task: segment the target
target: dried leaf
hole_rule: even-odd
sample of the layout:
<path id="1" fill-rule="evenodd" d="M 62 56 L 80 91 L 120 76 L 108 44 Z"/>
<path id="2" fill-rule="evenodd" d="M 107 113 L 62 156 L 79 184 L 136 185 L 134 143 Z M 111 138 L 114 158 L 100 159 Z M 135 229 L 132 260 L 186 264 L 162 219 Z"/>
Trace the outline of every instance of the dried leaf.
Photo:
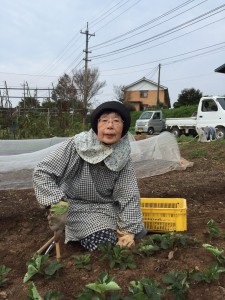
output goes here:
<path id="1" fill-rule="evenodd" d="M 175 251 L 170 251 L 168 255 L 168 259 L 170 260 L 173 259 Z"/>

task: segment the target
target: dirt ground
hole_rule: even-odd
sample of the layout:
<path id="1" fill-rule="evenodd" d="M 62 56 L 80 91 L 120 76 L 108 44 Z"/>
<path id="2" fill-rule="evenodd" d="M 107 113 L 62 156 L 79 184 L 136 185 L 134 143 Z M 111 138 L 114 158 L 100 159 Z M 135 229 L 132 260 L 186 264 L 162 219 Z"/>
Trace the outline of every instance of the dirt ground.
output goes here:
<path id="1" fill-rule="evenodd" d="M 199 240 L 200 244 L 177 249 L 172 259 L 168 259 L 169 250 L 163 250 L 153 256 L 145 258 L 136 255 L 137 269 L 131 270 L 110 269 L 107 262 L 98 260 L 99 252 L 91 253 L 92 272 L 76 269 L 72 256 L 85 253 L 79 245 L 64 245 L 61 240 L 61 248 L 62 260 L 66 266 L 59 272 L 59 276 L 48 279 L 38 276 L 33 280 L 42 298 L 48 290 L 57 290 L 62 292 L 65 300 L 73 300 L 83 289 L 85 284 L 94 282 L 102 272 L 107 271 L 114 276 L 116 281 L 122 289 L 124 296 L 128 291 L 128 285 L 131 280 L 139 280 L 143 277 L 157 279 L 163 286 L 162 279 L 163 275 L 174 269 L 180 270 L 198 268 L 202 270 L 210 266 L 215 260 L 212 254 L 202 248 L 201 243 L 211 243 L 217 247 L 225 249 L 225 240 L 221 237 L 214 239 L 210 242 L 206 224 L 211 219 L 215 220 L 221 231 L 225 233 L 225 144 L 218 141 L 210 143 L 187 143 L 180 144 L 181 156 L 194 163 L 193 167 L 180 171 L 174 171 L 161 175 L 138 180 L 141 196 L 146 197 L 185 198 L 187 202 L 187 216 L 188 228 L 185 233 Z M 8 276 L 8 285 L 0 290 L 0 299 L 19 300 L 25 300 L 28 294 L 28 287 L 30 282 L 23 284 L 23 278 L 27 270 L 26 263 L 33 255 L 52 235 L 47 225 L 45 211 L 39 208 L 32 189 L 22 190 L 0 190 L 0 263 L 12 269 Z M 191 284 L 186 299 L 194 300 L 220 300 L 225 299 L 225 274 L 221 274 L 219 279 L 210 283 L 199 283 Z M 175 299 L 167 291 L 163 299 Z M 54 259 L 54 251 L 51 258 Z"/>

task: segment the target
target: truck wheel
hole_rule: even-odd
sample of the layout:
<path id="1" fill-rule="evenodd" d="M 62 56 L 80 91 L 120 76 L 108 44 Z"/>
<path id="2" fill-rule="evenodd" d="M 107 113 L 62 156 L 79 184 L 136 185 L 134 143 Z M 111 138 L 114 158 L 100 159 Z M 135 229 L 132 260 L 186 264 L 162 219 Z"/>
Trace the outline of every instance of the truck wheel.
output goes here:
<path id="1" fill-rule="evenodd" d="M 190 129 L 189 131 L 189 135 L 193 136 L 191 137 L 196 137 L 198 135 L 196 130 L 194 129 Z"/>
<path id="2" fill-rule="evenodd" d="M 220 128 L 216 128 L 216 135 L 217 139 L 225 139 L 225 128 L 221 127 Z"/>
<path id="3" fill-rule="evenodd" d="M 151 135 L 155 134 L 154 133 L 154 128 L 150 127 L 148 130 L 148 134 Z"/>
<path id="4" fill-rule="evenodd" d="M 181 134 L 181 132 L 179 128 L 177 127 L 173 127 L 170 131 L 175 137 L 179 137 Z"/>

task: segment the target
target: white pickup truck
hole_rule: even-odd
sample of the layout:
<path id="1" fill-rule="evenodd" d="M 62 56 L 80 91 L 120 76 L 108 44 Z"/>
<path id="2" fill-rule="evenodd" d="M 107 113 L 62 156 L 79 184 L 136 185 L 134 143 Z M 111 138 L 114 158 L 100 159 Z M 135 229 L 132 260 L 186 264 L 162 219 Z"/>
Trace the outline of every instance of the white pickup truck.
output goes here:
<path id="1" fill-rule="evenodd" d="M 212 127 L 216 129 L 217 138 L 225 138 L 225 97 L 215 96 L 208 97 L 203 97 L 200 99 L 196 116 L 194 116 L 187 118 L 167 118 L 165 124 L 166 130 L 171 132 L 177 137 L 182 134 L 189 135 L 196 135 L 197 133 L 196 128 Z"/>

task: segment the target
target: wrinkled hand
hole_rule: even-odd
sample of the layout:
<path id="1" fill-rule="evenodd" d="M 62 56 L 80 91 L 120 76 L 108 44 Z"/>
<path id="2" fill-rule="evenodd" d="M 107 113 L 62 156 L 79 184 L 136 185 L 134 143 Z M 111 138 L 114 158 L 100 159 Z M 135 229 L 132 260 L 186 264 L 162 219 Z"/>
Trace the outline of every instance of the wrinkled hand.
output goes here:
<path id="1" fill-rule="evenodd" d="M 134 238 L 134 234 L 117 230 L 118 241 L 117 244 L 118 245 L 121 247 L 128 247 L 128 248 L 135 245 Z"/>
<path id="2" fill-rule="evenodd" d="M 63 201 L 60 201 L 59 203 L 51 205 L 50 212 L 47 218 L 48 219 L 48 223 L 51 230 L 54 231 L 55 241 L 57 241 L 61 238 L 60 237 L 64 231 L 66 222 L 68 207 L 68 203 Z"/>

